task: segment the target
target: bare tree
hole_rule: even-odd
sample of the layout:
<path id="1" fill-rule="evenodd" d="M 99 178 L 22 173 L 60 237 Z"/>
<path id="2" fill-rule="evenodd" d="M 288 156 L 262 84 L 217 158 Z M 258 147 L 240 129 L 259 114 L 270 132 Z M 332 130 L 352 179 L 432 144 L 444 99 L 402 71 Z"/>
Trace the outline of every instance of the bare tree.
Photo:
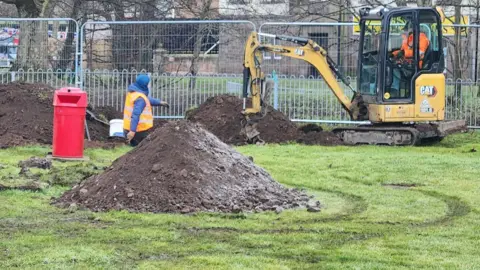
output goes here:
<path id="1" fill-rule="evenodd" d="M 183 16 L 192 17 L 201 20 L 210 19 L 218 17 L 218 7 L 214 7 L 214 2 L 211 0 L 181 0 L 176 2 L 175 6 L 179 9 L 183 11 Z M 189 87 L 191 90 L 195 89 L 196 83 L 196 76 L 199 70 L 199 57 L 201 52 L 203 41 L 210 29 L 209 29 L 208 25 L 201 24 L 197 28 L 193 38 L 194 39 L 193 52 L 189 69 L 189 72 L 192 76 L 190 80 Z"/>

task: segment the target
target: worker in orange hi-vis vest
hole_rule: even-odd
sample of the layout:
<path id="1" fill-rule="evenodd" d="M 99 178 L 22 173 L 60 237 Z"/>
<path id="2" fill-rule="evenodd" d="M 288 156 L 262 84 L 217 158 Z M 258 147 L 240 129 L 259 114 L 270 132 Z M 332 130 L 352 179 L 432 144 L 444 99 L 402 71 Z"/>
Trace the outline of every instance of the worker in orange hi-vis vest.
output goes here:
<path id="1" fill-rule="evenodd" d="M 392 52 L 392 56 L 396 59 L 399 64 L 403 62 L 408 63 L 412 63 L 414 59 L 414 50 L 413 41 L 414 39 L 412 23 L 408 21 L 404 28 L 405 33 L 402 35 L 403 39 L 401 48 L 398 50 Z M 430 44 L 428 37 L 422 32 L 420 32 L 419 41 L 419 58 L 420 56 L 419 64 L 419 68 L 422 68 L 423 64 L 423 60 L 426 52 Z M 400 71 L 397 67 L 393 71 L 394 79 L 392 84 L 391 91 L 392 97 L 396 96 L 395 93 L 399 93 L 400 87 Z"/>
<path id="2" fill-rule="evenodd" d="M 152 106 L 163 106 L 168 108 L 169 106 L 167 102 L 157 99 L 149 97 L 149 92 L 148 85 L 151 79 L 146 75 L 139 75 L 134 83 L 129 86 L 125 101 L 124 112 L 124 121 L 123 125 L 124 133 L 131 146 L 137 146 L 142 140 L 146 138 L 153 125 L 153 113 Z"/>

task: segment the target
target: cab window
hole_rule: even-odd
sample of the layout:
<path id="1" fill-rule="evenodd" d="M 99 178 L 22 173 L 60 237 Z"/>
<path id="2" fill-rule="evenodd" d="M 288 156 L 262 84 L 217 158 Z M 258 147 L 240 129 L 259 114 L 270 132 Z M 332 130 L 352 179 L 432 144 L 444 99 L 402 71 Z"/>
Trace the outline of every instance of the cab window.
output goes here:
<path id="1" fill-rule="evenodd" d="M 434 72 L 439 72 L 443 71 L 443 67 L 441 63 L 442 55 L 443 51 L 440 45 L 441 30 L 438 26 L 438 19 L 432 11 L 427 10 L 423 10 L 419 12 L 419 28 L 420 32 L 419 41 L 419 56 L 420 60 L 418 63 L 419 69 L 424 70 L 431 70 Z"/>
<path id="2" fill-rule="evenodd" d="M 388 24 L 387 51 L 386 71 L 384 100 L 411 99 L 411 80 L 416 72 L 415 39 L 415 26 L 413 14 L 412 12 L 406 12 L 391 17 Z"/>

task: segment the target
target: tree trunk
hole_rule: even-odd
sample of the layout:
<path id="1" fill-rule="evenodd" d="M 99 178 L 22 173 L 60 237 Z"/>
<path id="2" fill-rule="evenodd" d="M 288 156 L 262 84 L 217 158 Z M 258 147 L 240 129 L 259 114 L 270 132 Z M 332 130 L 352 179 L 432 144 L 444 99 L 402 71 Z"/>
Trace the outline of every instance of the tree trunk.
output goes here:
<path id="1" fill-rule="evenodd" d="M 139 53 L 139 62 L 142 69 L 145 69 L 149 72 L 154 72 L 153 60 L 154 56 L 153 54 L 155 42 L 158 38 L 158 28 L 164 28 L 160 25 L 143 25 L 143 32 L 140 38 L 140 46 L 138 47 Z M 141 16 L 142 20 L 155 20 L 155 8 L 156 0 L 149 0 L 144 2 L 141 8 Z"/>
<path id="2" fill-rule="evenodd" d="M 20 18 L 39 18 L 42 10 L 43 3 L 43 0 L 36 2 L 38 1 L 32 0 L 17 0 L 15 4 L 18 14 Z"/>
<path id="3" fill-rule="evenodd" d="M 432 0 L 417 0 L 417 6 L 420 7 L 431 7 L 432 5 Z"/>
<path id="4" fill-rule="evenodd" d="M 111 25 L 112 39 L 112 46 L 113 68 L 120 71 L 125 70 L 129 70 L 136 67 L 130 66 L 128 62 L 131 57 L 126 51 L 133 42 L 129 36 L 128 38 L 129 33 L 134 33 L 134 25 L 128 25 L 114 24 Z M 123 7 L 115 4 L 114 6 L 115 18 L 116 21 L 120 21 L 125 20 L 125 16 Z"/>
<path id="5" fill-rule="evenodd" d="M 49 67 L 48 60 L 48 22 L 32 21 L 20 22 L 20 37 L 16 60 L 12 68 L 13 70 L 24 69 L 37 69 L 42 68 L 44 69 Z M 52 10 L 49 0 L 18 0 L 15 3 L 19 18 L 41 18 L 45 14 L 50 14 Z"/>
<path id="6" fill-rule="evenodd" d="M 199 58 L 201 50 L 203 38 L 204 38 L 204 33 L 206 29 L 205 25 L 199 25 L 198 28 L 197 32 L 195 36 L 195 41 L 192 60 L 191 63 L 190 70 L 189 70 L 192 77 L 190 79 L 189 86 L 189 90 L 193 91 L 194 89 L 195 91 L 196 83 L 196 77 L 198 73 L 199 67 Z"/>
<path id="7" fill-rule="evenodd" d="M 19 44 L 17 54 L 17 58 L 13 67 L 14 70 L 23 69 L 38 69 L 42 68 L 44 69 L 49 67 L 47 53 L 48 55 L 48 48 L 47 44 L 48 34 L 48 26 L 47 22 L 30 21 L 20 23 L 20 33 Z"/>
<path id="8" fill-rule="evenodd" d="M 61 58 L 57 63 L 56 69 L 67 70 L 65 69 L 73 68 L 73 72 L 78 68 L 74 66 L 76 56 L 76 48 L 80 41 L 80 37 L 77 37 L 77 41 L 75 43 L 76 24 L 73 22 L 69 22 L 67 34 L 65 42 L 63 48 L 59 54 Z M 77 0 L 74 3 L 70 16 L 70 18 L 77 18 L 80 12 L 82 2 Z M 87 21 L 84 15 L 81 22 L 80 20 L 79 25 L 81 25 Z M 79 63 L 80 65 L 83 63 Z"/>

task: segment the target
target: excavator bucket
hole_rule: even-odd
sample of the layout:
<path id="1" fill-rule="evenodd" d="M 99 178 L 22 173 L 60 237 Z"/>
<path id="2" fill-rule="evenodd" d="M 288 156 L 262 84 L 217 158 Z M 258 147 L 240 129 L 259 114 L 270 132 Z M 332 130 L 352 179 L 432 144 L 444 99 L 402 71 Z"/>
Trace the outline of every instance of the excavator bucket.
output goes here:
<path id="1" fill-rule="evenodd" d="M 267 80 L 264 84 L 262 88 L 261 97 L 262 95 L 261 102 L 262 100 L 261 112 L 255 114 L 245 115 L 245 119 L 242 125 L 241 133 L 246 139 L 247 143 L 252 144 L 264 144 L 264 141 L 260 138 L 260 133 L 257 128 L 259 122 L 269 113 L 272 108 L 270 104 L 271 96 L 273 91 L 274 85 L 273 81 Z"/>

